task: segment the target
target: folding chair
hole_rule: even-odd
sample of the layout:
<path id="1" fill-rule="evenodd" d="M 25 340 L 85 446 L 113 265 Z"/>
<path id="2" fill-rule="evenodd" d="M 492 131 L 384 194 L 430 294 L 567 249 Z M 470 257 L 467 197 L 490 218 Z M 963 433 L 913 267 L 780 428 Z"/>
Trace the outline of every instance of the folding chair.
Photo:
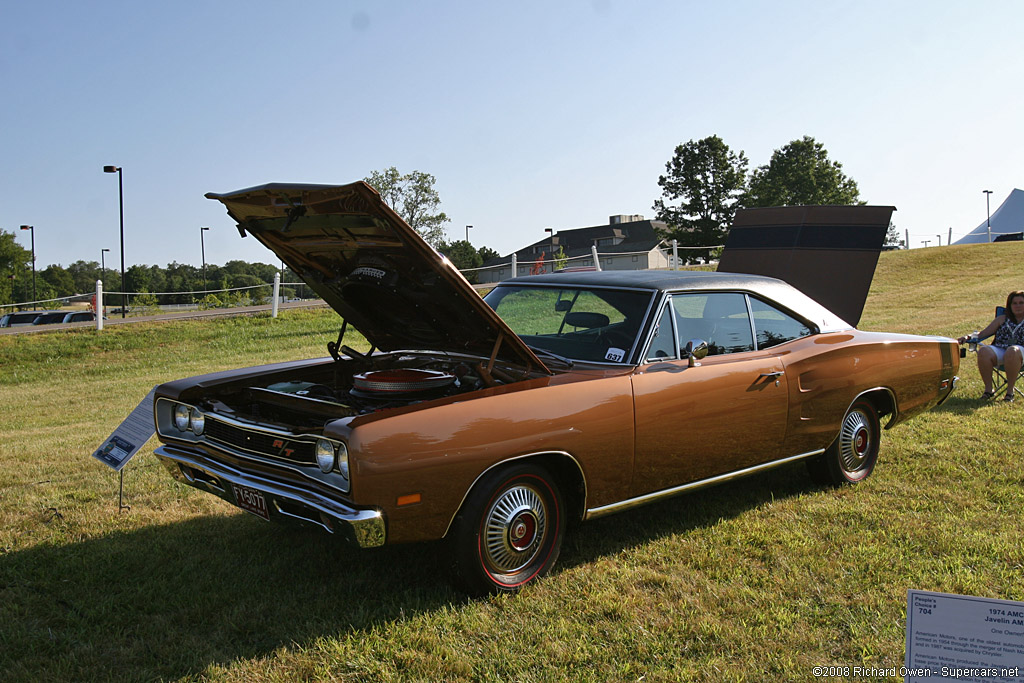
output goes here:
<path id="1" fill-rule="evenodd" d="M 1000 364 L 993 369 L 993 399 L 1003 396 L 1006 392 L 1008 382 L 1004 365 Z M 1023 365 L 1014 387 L 1014 393 L 1024 399 L 1024 390 L 1021 389 L 1021 383 L 1024 382 L 1024 367 Z M 969 347 L 971 351 L 977 352 L 977 344 L 989 337 L 972 339 Z M 995 310 L 995 317 L 1005 314 L 1005 307 L 1001 306 L 997 306 Z"/>

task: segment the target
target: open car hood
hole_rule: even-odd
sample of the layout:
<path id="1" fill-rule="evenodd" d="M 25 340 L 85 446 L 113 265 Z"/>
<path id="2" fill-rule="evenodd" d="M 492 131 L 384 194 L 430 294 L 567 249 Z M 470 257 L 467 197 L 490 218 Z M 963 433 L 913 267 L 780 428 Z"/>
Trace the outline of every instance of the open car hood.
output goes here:
<path id="1" fill-rule="evenodd" d="M 456 268 L 436 251 L 383 202 L 377 191 L 363 181 L 341 186 L 274 183 L 223 194 L 207 193 L 205 197 L 223 202 L 243 237 L 247 232 L 269 248 L 375 347 L 384 350 L 433 350 L 470 353 L 548 372 L 538 358 L 480 297 Z"/>

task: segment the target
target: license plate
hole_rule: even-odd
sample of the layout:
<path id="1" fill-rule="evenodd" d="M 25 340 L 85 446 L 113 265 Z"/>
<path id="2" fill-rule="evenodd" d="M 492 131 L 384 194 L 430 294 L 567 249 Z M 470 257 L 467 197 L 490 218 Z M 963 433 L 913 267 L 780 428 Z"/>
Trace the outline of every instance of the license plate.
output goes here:
<path id="1" fill-rule="evenodd" d="M 249 487 L 233 484 L 232 487 L 236 503 L 240 508 L 269 521 L 269 513 L 263 493 L 260 491 Z"/>

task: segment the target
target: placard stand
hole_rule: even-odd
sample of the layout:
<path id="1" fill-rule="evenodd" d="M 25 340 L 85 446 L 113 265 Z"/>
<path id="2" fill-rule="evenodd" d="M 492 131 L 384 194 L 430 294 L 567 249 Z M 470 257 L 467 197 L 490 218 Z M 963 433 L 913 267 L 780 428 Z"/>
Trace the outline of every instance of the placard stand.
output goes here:
<path id="1" fill-rule="evenodd" d="M 92 456 L 119 472 L 118 511 L 130 510 L 132 506 L 124 504 L 123 498 L 124 468 L 128 462 L 155 433 L 154 409 L 155 386 L 110 436 L 93 454 Z"/>
<path id="2" fill-rule="evenodd" d="M 123 504 L 123 493 L 124 471 L 123 467 L 119 472 L 119 476 L 120 480 L 119 485 L 118 509 L 119 513 L 125 510 L 131 510 L 131 506 Z"/>

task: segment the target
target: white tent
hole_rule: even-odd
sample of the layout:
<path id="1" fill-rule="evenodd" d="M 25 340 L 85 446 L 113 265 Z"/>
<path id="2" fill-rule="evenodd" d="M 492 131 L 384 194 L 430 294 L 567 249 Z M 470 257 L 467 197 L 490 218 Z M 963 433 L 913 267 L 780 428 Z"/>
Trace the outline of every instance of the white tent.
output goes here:
<path id="1" fill-rule="evenodd" d="M 999 207 L 990 215 L 991 231 L 991 239 L 994 240 L 1001 235 L 1024 232 L 1024 191 L 1015 188 Z M 961 244 L 984 243 L 989 241 L 988 221 L 983 221 L 980 225 L 965 236 L 954 243 Z"/>

